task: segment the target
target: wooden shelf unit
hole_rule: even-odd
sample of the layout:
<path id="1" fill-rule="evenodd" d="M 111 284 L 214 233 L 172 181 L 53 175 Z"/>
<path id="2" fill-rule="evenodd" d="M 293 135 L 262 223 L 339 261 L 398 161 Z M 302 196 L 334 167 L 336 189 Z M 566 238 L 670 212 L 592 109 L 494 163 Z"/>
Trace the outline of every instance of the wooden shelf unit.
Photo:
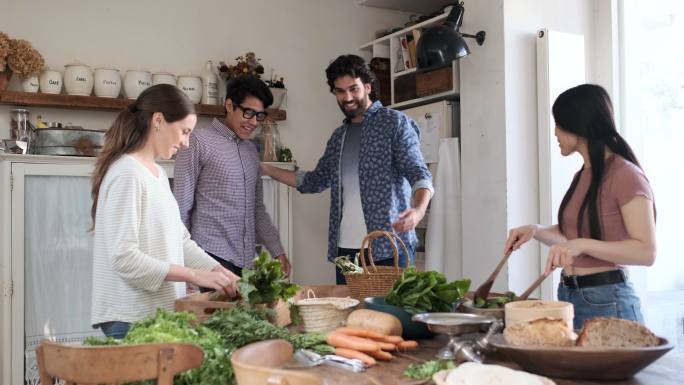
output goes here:
<path id="1" fill-rule="evenodd" d="M 451 74 L 451 88 L 425 96 L 412 96 L 407 98 L 405 95 L 407 87 L 414 88 L 418 78 L 425 77 L 425 71 L 419 71 L 415 67 L 395 72 L 398 59 L 397 52 L 400 46 L 399 40 L 401 36 L 411 33 L 413 30 L 425 28 L 441 23 L 447 18 L 448 14 L 446 12 L 432 18 L 377 39 L 362 45 L 359 49 L 371 52 L 372 57 L 388 58 L 390 61 L 390 82 L 391 104 L 387 107 L 394 108 L 405 108 L 409 106 L 418 105 L 440 99 L 458 97 L 460 89 L 459 78 L 459 68 L 458 59 L 450 64 Z"/>
<path id="2" fill-rule="evenodd" d="M 0 104 L 19 106 L 25 106 L 85 110 L 110 111 L 118 111 L 128 106 L 133 100 L 122 98 L 106 98 L 91 96 L 81 96 L 60 94 L 33 93 L 13 91 L 0 91 Z M 198 115 L 206 117 L 216 117 L 221 118 L 225 116 L 225 109 L 223 105 L 211 105 L 197 104 L 196 109 Z M 267 109 L 269 119 L 276 121 L 281 121 L 286 119 L 286 111 L 278 109 Z"/>

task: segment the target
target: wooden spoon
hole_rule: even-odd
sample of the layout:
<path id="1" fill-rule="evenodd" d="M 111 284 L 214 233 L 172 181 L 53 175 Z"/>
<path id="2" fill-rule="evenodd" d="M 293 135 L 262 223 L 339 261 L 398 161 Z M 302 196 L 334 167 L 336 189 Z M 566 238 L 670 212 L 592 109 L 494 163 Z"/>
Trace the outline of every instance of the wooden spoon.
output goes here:
<path id="1" fill-rule="evenodd" d="M 535 280 L 532 284 L 523 294 L 516 299 L 517 300 L 526 300 L 533 291 L 550 275 L 550 272 L 542 274 L 536 281 Z"/>
<path id="2" fill-rule="evenodd" d="M 502 268 L 506 263 L 513 250 L 511 249 L 504 254 L 504 256 L 488 279 L 484 283 L 479 286 L 475 292 L 474 298 L 474 302 L 481 298 L 481 299 L 486 300 L 488 295 L 495 280 L 499 273 Z"/>

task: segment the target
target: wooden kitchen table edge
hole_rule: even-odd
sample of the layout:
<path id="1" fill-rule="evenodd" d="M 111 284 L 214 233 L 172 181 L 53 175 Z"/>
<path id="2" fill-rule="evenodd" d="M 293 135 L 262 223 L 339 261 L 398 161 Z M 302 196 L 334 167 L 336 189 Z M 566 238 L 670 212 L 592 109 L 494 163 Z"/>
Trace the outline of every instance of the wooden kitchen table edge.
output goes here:
<path id="1" fill-rule="evenodd" d="M 414 380 L 403 376 L 403 372 L 408 365 L 413 362 L 432 360 L 436 359 L 434 356 L 438 350 L 446 344 L 447 339 L 440 336 L 431 339 L 419 340 L 419 348 L 409 352 L 396 354 L 394 360 L 387 362 L 378 360 L 378 364 L 363 373 L 355 373 L 328 366 L 321 366 L 305 369 L 312 372 L 326 380 L 326 385 L 344 385 L 348 384 L 359 385 L 377 385 L 381 384 L 396 385 L 416 385 L 426 383 L 426 381 Z M 670 352 L 638 373 L 634 378 L 620 381 L 603 381 L 577 380 L 552 378 L 557 385 L 666 385 L 678 383 L 684 376 L 684 353 Z M 486 363 L 503 365 L 515 369 L 520 369 L 516 364 L 495 353 Z"/>

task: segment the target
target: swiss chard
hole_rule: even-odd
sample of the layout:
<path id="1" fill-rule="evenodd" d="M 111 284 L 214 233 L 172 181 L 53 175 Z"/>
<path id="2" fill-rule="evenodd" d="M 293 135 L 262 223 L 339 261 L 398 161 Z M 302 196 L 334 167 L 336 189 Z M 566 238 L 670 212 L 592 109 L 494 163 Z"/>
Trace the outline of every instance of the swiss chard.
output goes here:
<path id="1" fill-rule="evenodd" d="M 290 283 L 286 275 L 282 272 L 280 261 L 271 258 L 267 252 L 262 251 L 259 256 L 255 258 L 253 270 L 246 268 L 242 270 L 242 277 L 238 284 L 241 296 L 251 305 L 262 304 L 270 304 L 275 302 L 279 299 L 286 300 L 294 296 L 299 288 L 296 284 Z"/>
<path id="2" fill-rule="evenodd" d="M 470 279 L 465 279 L 448 282 L 443 274 L 433 271 L 422 272 L 414 270 L 413 268 L 406 268 L 400 279 L 396 281 L 391 290 L 385 299 L 386 303 L 404 308 L 408 313 L 415 314 L 425 312 L 446 312 L 450 311 L 453 304 L 465 295 L 470 286 Z"/>

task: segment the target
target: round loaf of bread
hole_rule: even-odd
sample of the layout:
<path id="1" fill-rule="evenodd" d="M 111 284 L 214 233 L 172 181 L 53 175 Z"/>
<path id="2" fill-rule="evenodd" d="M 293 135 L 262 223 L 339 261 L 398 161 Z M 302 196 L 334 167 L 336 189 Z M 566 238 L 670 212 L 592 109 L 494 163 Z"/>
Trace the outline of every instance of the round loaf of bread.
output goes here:
<path id="1" fill-rule="evenodd" d="M 540 319 L 529 322 L 519 323 L 507 327 L 504 331 L 504 337 L 509 344 L 519 346 L 567 347 L 574 346 L 577 336 L 567 325 L 564 320 L 554 319 Z"/>
<path id="2" fill-rule="evenodd" d="M 584 326 L 577 342 L 577 346 L 586 347 L 609 348 L 630 348 L 656 346 L 660 344 L 660 339 L 647 328 L 637 322 L 615 318 L 602 317 L 598 317 L 585 322 Z"/>

